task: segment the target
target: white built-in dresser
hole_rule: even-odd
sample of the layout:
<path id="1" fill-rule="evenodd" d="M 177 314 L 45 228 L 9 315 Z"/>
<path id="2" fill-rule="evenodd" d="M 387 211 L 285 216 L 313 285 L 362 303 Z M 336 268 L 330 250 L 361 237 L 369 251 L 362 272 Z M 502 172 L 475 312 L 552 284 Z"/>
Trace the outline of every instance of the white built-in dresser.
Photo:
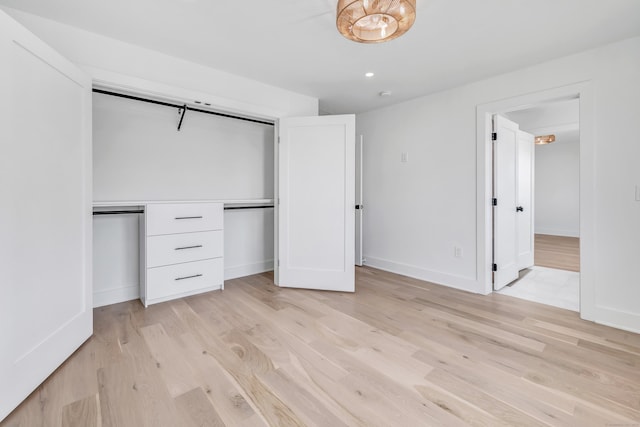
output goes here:
<path id="1" fill-rule="evenodd" d="M 147 203 L 145 215 L 141 216 L 140 237 L 140 258 L 142 264 L 140 270 L 140 298 L 145 306 L 182 297 L 224 288 L 224 264 L 223 260 L 224 246 L 224 230 L 223 223 L 224 203 Z"/>

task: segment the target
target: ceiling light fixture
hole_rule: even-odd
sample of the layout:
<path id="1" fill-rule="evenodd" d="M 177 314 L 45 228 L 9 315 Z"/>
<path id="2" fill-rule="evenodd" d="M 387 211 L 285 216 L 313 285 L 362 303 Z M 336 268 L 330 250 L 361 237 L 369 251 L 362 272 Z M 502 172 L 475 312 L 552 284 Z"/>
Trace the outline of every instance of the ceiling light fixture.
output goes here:
<path id="1" fill-rule="evenodd" d="M 551 135 L 536 136 L 535 139 L 535 144 L 539 145 L 543 145 L 552 143 L 556 141 L 555 135 Z"/>
<path id="2" fill-rule="evenodd" d="M 366 74 L 365 72 L 365 77 L 370 78 L 374 76 L 375 74 L 372 72 L 367 72 Z"/>
<path id="3" fill-rule="evenodd" d="M 416 0 L 338 0 L 336 25 L 339 31 L 343 36 L 351 40 L 362 43 L 375 43 L 384 42 L 398 37 L 408 31 L 414 23 L 416 15 Z"/>

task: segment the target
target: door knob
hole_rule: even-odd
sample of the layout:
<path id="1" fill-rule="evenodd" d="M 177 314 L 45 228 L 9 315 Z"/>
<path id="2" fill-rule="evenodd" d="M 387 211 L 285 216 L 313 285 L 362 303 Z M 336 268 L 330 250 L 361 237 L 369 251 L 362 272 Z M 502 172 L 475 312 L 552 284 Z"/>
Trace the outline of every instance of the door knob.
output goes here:
<path id="1" fill-rule="evenodd" d="M 518 206 L 516 209 L 517 212 L 523 212 L 523 210 L 524 210 L 522 206 Z"/>

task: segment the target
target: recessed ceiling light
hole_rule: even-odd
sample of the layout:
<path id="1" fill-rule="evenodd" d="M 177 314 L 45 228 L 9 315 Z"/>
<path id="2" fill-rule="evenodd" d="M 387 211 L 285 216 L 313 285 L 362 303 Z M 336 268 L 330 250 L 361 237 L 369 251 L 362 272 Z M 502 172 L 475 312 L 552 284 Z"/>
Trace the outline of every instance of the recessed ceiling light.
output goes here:
<path id="1" fill-rule="evenodd" d="M 370 78 L 374 76 L 375 74 L 372 72 L 367 72 L 365 75 L 365 77 Z"/>
<path id="2" fill-rule="evenodd" d="M 383 91 L 379 93 L 379 96 L 382 97 L 387 97 L 392 95 L 391 91 Z"/>

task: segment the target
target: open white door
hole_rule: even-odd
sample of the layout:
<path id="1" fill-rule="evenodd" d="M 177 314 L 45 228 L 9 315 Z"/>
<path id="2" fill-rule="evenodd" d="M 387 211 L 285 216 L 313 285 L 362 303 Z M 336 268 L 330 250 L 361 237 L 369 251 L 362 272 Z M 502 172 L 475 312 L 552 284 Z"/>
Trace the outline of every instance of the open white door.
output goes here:
<path id="1" fill-rule="evenodd" d="M 362 235 L 363 223 L 363 211 L 364 207 L 363 202 L 363 135 L 360 135 L 356 143 L 356 173 L 355 177 L 356 183 L 356 196 L 355 229 L 355 265 L 359 266 L 363 266 L 363 256 L 362 252 L 363 248 L 363 239 Z"/>
<path id="2" fill-rule="evenodd" d="M 0 164 L 0 394 L 0 421 L 4 418 L 92 334 L 91 245 L 91 81 L 89 77 L 46 45 L 0 10 Z"/>
<path id="3" fill-rule="evenodd" d="M 494 115 L 493 122 L 494 139 L 493 144 L 493 205 L 493 243 L 494 275 L 493 279 L 494 290 L 500 289 L 518 278 L 517 237 L 517 220 L 516 216 L 517 196 L 517 173 L 516 166 L 519 125 L 499 115 Z"/>
<path id="4" fill-rule="evenodd" d="M 517 165 L 517 193 L 518 201 L 516 210 L 518 234 L 517 235 L 518 259 L 518 270 L 528 268 L 534 265 L 534 202 L 533 198 L 534 194 L 534 160 L 535 156 L 534 147 L 534 135 L 521 131 L 518 132 L 517 156 L 518 160 Z"/>
<path id="5" fill-rule="evenodd" d="M 354 246 L 355 240 L 355 116 L 351 115 L 325 116 L 281 119 L 279 123 L 279 170 L 278 249 L 279 267 L 278 286 L 354 292 L 355 288 Z"/>

